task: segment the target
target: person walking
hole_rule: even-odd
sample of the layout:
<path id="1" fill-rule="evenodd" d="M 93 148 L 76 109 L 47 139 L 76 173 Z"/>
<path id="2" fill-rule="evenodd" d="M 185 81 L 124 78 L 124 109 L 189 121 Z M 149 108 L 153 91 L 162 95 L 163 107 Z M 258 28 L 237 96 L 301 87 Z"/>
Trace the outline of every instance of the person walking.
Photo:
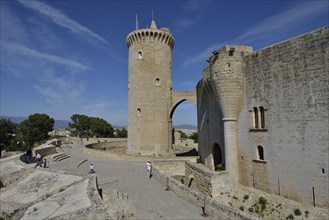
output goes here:
<path id="1" fill-rule="evenodd" d="M 89 173 L 94 173 L 95 172 L 94 169 L 94 165 L 92 164 L 91 163 Z"/>
<path id="2" fill-rule="evenodd" d="M 36 156 L 37 166 L 43 167 L 41 165 L 41 154 L 38 152 Z"/>
<path id="3" fill-rule="evenodd" d="M 147 176 L 149 178 L 153 177 L 152 176 L 152 165 L 150 161 L 148 160 L 146 164 Z"/>

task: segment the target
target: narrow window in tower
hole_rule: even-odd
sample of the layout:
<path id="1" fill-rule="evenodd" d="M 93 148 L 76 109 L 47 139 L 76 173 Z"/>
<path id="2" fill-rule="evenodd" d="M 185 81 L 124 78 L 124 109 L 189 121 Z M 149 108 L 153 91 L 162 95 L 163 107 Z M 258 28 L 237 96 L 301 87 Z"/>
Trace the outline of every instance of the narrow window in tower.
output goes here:
<path id="1" fill-rule="evenodd" d="M 259 109 L 260 109 L 261 123 L 261 128 L 265 128 L 265 116 L 264 107 L 260 106 Z"/>
<path id="2" fill-rule="evenodd" d="M 158 78 L 156 78 L 155 83 L 156 86 L 160 86 L 160 79 Z"/>
<path id="3" fill-rule="evenodd" d="M 139 107 L 137 110 L 137 116 L 140 117 L 141 115 L 141 109 Z"/>
<path id="4" fill-rule="evenodd" d="M 138 51 L 138 54 L 137 59 L 140 60 L 142 59 L 142 52 L 140 51 Z"/>
<path id="5" fill-rule="evenodd" d="M 254 124 L 255 128 L 259 128 L 258 115 L 258 111 L 257 107 L 252 108 L 254 109 Z"/>
<path id="6" fill-rule="evenodd" d="M 264 151 L 262 146 L 258 145 L 257 148 L 257 159 L 262 160 L 264 160 Z"/>

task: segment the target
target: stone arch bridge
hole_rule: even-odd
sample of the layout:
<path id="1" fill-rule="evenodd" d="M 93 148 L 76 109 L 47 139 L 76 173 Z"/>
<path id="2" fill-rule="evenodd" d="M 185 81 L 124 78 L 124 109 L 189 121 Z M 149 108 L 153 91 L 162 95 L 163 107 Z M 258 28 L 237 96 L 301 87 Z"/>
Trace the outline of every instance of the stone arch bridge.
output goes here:
<path id="1" fill-rule="evenodd" d="M 183 102 L 187 100 L 191 101 L 192 103 L 196 105 L 197 103 L 196 91 L 183 91 L 179 92 L 175 92 L 172 94 L 170 106 L 169 119 L 169 127 L 170 131 L 169 134 L 170 146 L 173 142 L 172 123 L 172 118 L 176 108 Z"/>
<path id="2" fill-rule="evenodd" d="M 196 91 L 182 91 L 180 92 L 174 92 L 172 95 L 171 101 L 170 116 L 170 120 L 172 120 L 172 117 L 175 110 L 180 104 L 186 100 L 188 100 L 192 102 L 192 103 L 196 105 L 197 103 Z"/>

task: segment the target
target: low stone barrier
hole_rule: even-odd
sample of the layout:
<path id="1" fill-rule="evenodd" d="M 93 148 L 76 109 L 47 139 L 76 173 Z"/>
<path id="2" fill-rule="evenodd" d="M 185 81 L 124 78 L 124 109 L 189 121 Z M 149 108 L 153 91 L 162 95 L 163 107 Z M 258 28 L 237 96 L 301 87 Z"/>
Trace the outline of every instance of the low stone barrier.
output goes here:
<path id="1" fill-rule="evenodd" d="M 115 143 L 115 142 L 121 146 L 122 144 L 120 143 L 125 143 L 125 146 L 127 146 L 127 138 L 82 138 L 82 142 L 87 145 L 90 144 L 106 142 L 107 143 Z M 71 142 L 80 143 L 80 141 L 81 139 L 77 137 L 70 137 L 72 136 L 68 137 L 68 141 Z"/>
<path id="2" fill-rule="evenodd" d="M 154 166 L 153 173 L 153 177 L 161 183 L 168 189 L 174 192 L 186 200 L 195 204 L 203 209 L 206 214 L 210 213 L 223 219 L 230 219 L 253 220 L 258 220 L 259 218 L 252 216 L 237 209 L 234 209 L 230 207 L 225 206 L 221 204 L 217 201 L 206 196 L 201 193 L 194 190 L 180 183 L 166 174 L 165 171 L 161 170 Z"/>
<path id="3" fill-rule="evenodd" d="M 185 175 L 188 181 L 191 188 L 196 190 L 206 195 L 211 197 L 215 197 L 219 194 L 222 194 L 230 192 L 230 185 L 227 172 L 225 171 L 216 172 L 211 170 L 202 164 L 189 162 L 190 161 L 186 161 L 185 166 Z"/>
<path id="4" fill-rule="evenodd" d="M 87 155 L 89 155 L 95 157 L 106 158 L 116 160 L 147 160 L 147 158 L 144 158 L 140 157 L 140 158 L 129 155 L 123 154 L 119 154 L 103 150 L 94 149 L 85 147 L 83 149 L 83 153 Z"/>
<path id="5" fill-rule="evenodd" d="M 171 176 L 184 176 L 185 174 L 185 160 L 171 160 L 167 159 L 169 160 L 157 160 L 153 162 L 153 165 L 159 169 L 165 172 L 166 175 Z"/>

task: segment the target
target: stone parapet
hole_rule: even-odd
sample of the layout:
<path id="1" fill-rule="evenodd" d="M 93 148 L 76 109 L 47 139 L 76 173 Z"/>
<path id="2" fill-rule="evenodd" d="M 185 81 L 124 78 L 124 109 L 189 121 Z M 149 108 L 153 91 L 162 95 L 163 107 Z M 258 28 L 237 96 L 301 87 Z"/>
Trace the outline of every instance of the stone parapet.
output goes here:
<path id="1" fill-rule="evenodd" d="M 185 164 L 185 175 L 188 179 L 190 187 L 210 197 L 215 197 L 220 193 L 228 193 L 230 190 L 230 186 L 229 182 L 228 173 L 224 171 L 218 172 L 213 171 L 203 165 L 204 164 L 193 163 L 186 161 Z"/>
<path id="2" fill-rule="evenodd" d="M 161 183 L 167 187 L 167 188 L 186 200 L 195 204 L 205 209 L 205 213 L 209 213 L 219 217 L 222 219 L 231 219 L 252 220 L 260 219 L 259 218 L 252 216 L 237 209 L 232 208 L 221 204 L 217 201 L 206 196 L 201 193 L 194 190 L 182 184 L 169 176 L 163 171 L 157 168 L 153 168 L 153 176 Z"/>
<path id="3" fill-rule="evenodd" d="M 162 44 L 166 44 L 172 48 L 174 47 L 175 41 L 173 37 L 169 31 L 158 29 L 138 29 L 128 34 L 126 38 L 126 42 L 128 47 L 129 47 L 133 44 L 139 42 L 148 41 L 153 42 L 157 42 Z"/>

